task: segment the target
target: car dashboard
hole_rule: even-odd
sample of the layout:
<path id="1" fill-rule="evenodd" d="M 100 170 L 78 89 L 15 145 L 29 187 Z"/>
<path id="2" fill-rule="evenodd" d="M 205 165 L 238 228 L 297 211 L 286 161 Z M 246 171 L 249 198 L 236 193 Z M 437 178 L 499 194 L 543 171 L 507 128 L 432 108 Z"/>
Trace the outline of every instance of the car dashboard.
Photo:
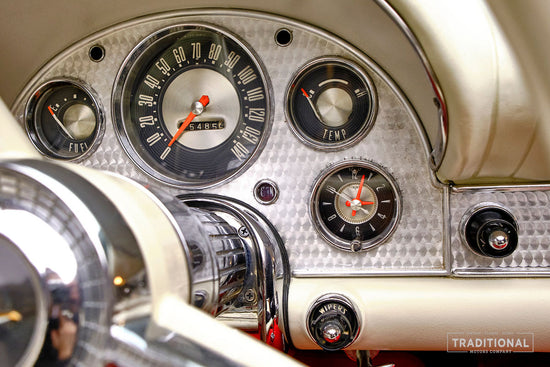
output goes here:
<path id="1" fill-rule="evenodd" d="M 550 258 L 547 239 L 550 226 L 546 209 L 550 194 L 543 169 L 532 171 L 538 163 L 525 140 L 536 146 L 539 128 L 516 67 L 517 60 L 494 34 L 501 63 L 486 62 L 459 82 L 468 60 L 455 68 L 446 58 L 460 59 L 461 43 L 449 55 L 424 33 L 435 21 L 419 27 L 417 21 L 434 9 L 427 2 L 416 15 L 407 1 L 370 2 L 362 29 L 376 32 L 356 34 L 344 28 L 288 16 L 281 1 L 272 12 L 234 7 L 163 9 L 127 19 L 85 35 L 54 55 L 26 80 L 11 103 L 13 138 L 4 139 L 0 181 L 1 247 L 5 266 L 0 287 L 5 296 L 0 309 L 1 346 L 17 345 L 0 364 L 41 365 L 62 361 L 86 365 L 254 365 L 271 357 L 273 364 L 295 363 L 271 349 L 346 351 L 360 364 L 370 363 L 369 350 L 398 350 L 497 353 L 548 351 L 550 336 L 544 326 Z M 63 261 L 41 254 L 21 232 L 19 223 L 30 223 Z M 66 357 L 56 343 L 57 330 L 71 321 L 79 332 Z M 524 129 L 507 153 L 496 153 L 507 139 L 519 119 Z M 486 70 L 501 78 L 498 83 L 475 84 Z M 236 332 L 236 328 L 258 336 L 270 349 Z M 492 99 L 492 115 L 485 120 L 483 98 Z M 33 304 L 25 303 L 16 289 L 27 287 Z M 518 82 L 518 88 L 508 96 L 503 89 Z M 23 332 L 25 344 L 9 339 Z M 348 1 L 349 11 L 363 7 Z M 237 353 L 239 342 L 251 348 Z M 469 98 L 482 101 L 464 107 Z M 303 14 L 316 8 L 308 2 Z M 73 280 L 62 277 L 71 268 Z M 212 332 L 224 337 L 211 340 Z M 17 274 L 17 267 L 31 270 Z"/>

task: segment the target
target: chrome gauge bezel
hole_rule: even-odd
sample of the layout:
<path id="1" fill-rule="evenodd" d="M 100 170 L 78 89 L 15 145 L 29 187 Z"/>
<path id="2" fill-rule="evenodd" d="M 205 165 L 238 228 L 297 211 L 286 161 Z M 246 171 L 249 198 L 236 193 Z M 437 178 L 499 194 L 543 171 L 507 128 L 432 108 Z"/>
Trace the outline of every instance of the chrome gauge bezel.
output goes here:
<path id="1" fill-rule="evenodd" d="M 133 163 L 137 165 L 141 170 L 154 179 L 162 183 L 175 187 L 193 190 L 205 189 L 222 184 L 231 180 L 243 173 L 258 157 L 263 150 L 271 131 L 273 116 L 272 86 L 264 66 L 260 59 L 251 46 L 231 32 L 225 29 L 209 23 L 193 22 L 191 23 L 181 23 L 168 26 L 156 31 L 144 39 L 132 50 L 123 63 L 116 78 L 112 96 L 112 112 L 114 128 L 117 137 L 123 148 Z M 152 61 L 146 59 L 149 54 L 162 52 L 166 46 L 162 43 L 169 39 L 176 39 L 176 35 L 186 33 L 194 30 L 208 31 L 221 36 L 233 42 L 249 57 L 258 73 L 259 78 L 265 91 L 265 116 L 263 128 L 259 141 L 249 156 L 244 159 L 244 163 L 239 164 L 237 169 L 227 174 L 211 179 L 197 180 L 193 181 L 173 172 L 163 172 L 150 163 L 154 158 L 148 157 L 144 158 L 143 152 L 138 150 L 129 136 L 127 125 L 131 123 L 129 113 L 130 95 L 135 82 L 136 74 L 140 68 L 144 68 L 145 64 Z M 239 121 L 245 118 L 240 116 Z M 239 105 L 240 112 L 243 107 Z M 220 144 L 211 149 L 216 149 Z"/>
<path id="2" fill-rule="evenodd" d="M 29 139 L 35 148 L 43 155 L 49 158 L 69 161 L 77 163 L 82 161 L 88 157 L 96 151 L 105 133 L 105 117 L 104 108 L 98 95 L 92 87 L 80 80 L 72 78 L 54 78 L 43 83 L 37 88 L 34 91 L 27 101 L 24 112 L 24 126 Z M 65 157 L 42 141 L 37 132 L 35 117 L 38 105 L 42 96 L 49 90 L 64 84 L 71 85 L 79 89 L 90 98 L 91 102 L 96 108 L 92 111 L 95 113 L 97 128 L 90 140 L 91 142 L 85 152 L 73 158 L 69 158 Z"/>
<path id="3" fill-rule="evenodd" d="M 391 174 L 380 165 L 371 161 L 363 159 L 348 159 L 331 164 L 325 169 L 321 173 L 314 182 L 311 191 L 309 206 L 310 212 L 310 218 L 317 233 L 329 244 L 339 249 L 351 252 L 360 252 L 370 250 L 386 242 L 396 229 L 401 216 L 402 208 L 402 196 L 399 187 Z M 319 200 L 320 192 L 326 180 L 337 172 L 343 169 L 358 166 L 375 172 L 381 176 L 390 184 L 390 188 L 394 198 L 395 209 L 389 223 L 380 234 L 372 238 L 362 241 L 346 240 L 336 235 L 325 225 L 320 212 L 320 204 Z M 364 222 L 369 223 L 370 218 Z"/>
<path id="4" fill-rule="evenodd" d="M 310 61 L 300 68 L 293 76 L 286 89 L 285 96 L 285 107 L 284 111 L 286 120 L 293 134 L 305 145 L 318 150 L 329 151 L 339 151 L 350 147 L 356 144 L 368 135 L 374 124 L 378 109 L 378 95 L 374 83 L 371 78 L 362 66 L 355 62 L 349 59 L 337 56 L 324 56 Z M 293 91 L 297 82 L 305 77 L 307 73 L 316 67 L 327 63 L 334 63 L 339 64 L 349 69 L 358 76 L 368 89 L 368 94 L 370 109 L 366 119 L 360 129 L 351 137 L 340 142 L 328 143 L 317 140 L 309 136 L 300 126 L 300 122 L 296 121 L 291 112 L 291 106 L 294 94 Z"/>

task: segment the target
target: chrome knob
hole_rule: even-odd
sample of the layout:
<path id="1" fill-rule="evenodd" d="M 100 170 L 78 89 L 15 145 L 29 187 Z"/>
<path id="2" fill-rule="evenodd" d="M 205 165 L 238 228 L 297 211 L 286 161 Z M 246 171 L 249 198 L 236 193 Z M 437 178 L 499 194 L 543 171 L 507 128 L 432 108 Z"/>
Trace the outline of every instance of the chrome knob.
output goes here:
<path id="1" fill-rule="evenodd" d="M 342 325 L 336 322 L 333 322 L 326 324 L 323 329 L 322 332 L 324 338 L 328 343 L 332 343 L 337 342 L 340 338 L 342 334 Z"/>
<path id="2" fill-rule="evenodd" d="M 501 250 L 507 247 L 509 243 L 509 239 L 508 234 L 501 230 L 497 230 L 495 231 L 490 233 L 488 242 L 490 246 L 496 250 Z"/>
<path id="3" fill-rule="evenodd" d="M 495 204 L 484 204 L 473 208 L 465 214 L 460 225 L 461 229 L 461 234 L 463 241 L 476 253 L 483 256 L 499 258 L 511 255 L 517 247 L 519 242 L 517 222 L 511 213 L 504 208 Z"/>
<path id="4" fill-rule="evenodd" d="M 308 315 L 308 330 L 311 336 L 316 343 L 325 350 L 332 351 L 340 350 L 347 347 L 354 341 L 358 334 L 359 328 L 359 321 L 358 316 L 351 302 L 346 298 L 341 295 L 335 294 L 329 294 L 318 299 L 314 304 Z"/>
<path id="5" fill-rule="evenodd" d="M 77 103 L 69 107 L 66 111 L 63 117 L 63 125 L 66 126 L 71 135 L 75 139 L 85 139 L 90 136 L 91 136 L 95 129 L 97 124 L 96 120 L 96 116 L 92 108 L 84 104 Z"/>
<path id="6" fill-rule="evenodd" d="M 332 127 L 336 127 L 344 125 L 348 121 L 353 109 L 353 100 L 347 92 L 339 88 L 329 88 L 320 94 L 317 101 L 317 109 L 322 120 L 325 124 Z"/>

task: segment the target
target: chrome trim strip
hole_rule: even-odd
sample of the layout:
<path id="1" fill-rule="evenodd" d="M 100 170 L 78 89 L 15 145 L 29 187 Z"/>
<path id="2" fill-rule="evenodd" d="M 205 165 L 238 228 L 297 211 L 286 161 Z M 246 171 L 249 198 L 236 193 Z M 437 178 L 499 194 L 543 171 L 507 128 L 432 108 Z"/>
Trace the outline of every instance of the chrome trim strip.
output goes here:
<path id="1" fill-rule="evenodd" d="M 386 13 L 402 31 L 419 57 L 429 79 L 436 97 L 434 100 L 435 105 L 438 110 L 439 120 L 439 137 L 432 147 L 429 160 L 432 170 L 436 171 L 440 167 L 447 147 L 449 122 L 447 105 L 439 82 L 435 72 L 421 44 L 411 29 L 406 22 L 394 8 L 389 4 L 387 0 L 374 0 Z"/>
<path id="2" fill-rule="evenodd" d="M 448 186 L 445 186 L 443 190 L 442 206 L 443 208 L 443 240 L 443 258 L 444 264 L 447 274 L 451 274 L 452 268 L 453 257 L 452 250 L 452 240 L 451 231 L 452 233 L 451 214 L 450 191 Z"/>
<path id="3" fill-rule="evenodd" d="M 462 193 L 475 191 L 482 192 L 512 192 L 516 191 L 520 192 L 525 191 L 550 191 L 550 183 L 533 184 L 523 183 L 519 183 L 516 185 L 504 185 L 500 186 L 498 185 L 476 186 L 455 186 L 451 185 L 450 188 L 452 194 L 458 193 Z"/>
<path id="4" fill-rule="evenodd" d="M 357 278 L 361 277 L 365 278 L 380 277 L 388 278 L 389 277 L 422 277 L 445 276 L 449 276 L 449 271 L 442 269 L 437 269 L 431 270 L 428 269 L 424 270 L 396 270 L 386 271 L 376 270 L 372 271 L 350 272 L 345 273 L 343 272 L 336 274 L 330 274 L 330 278 L 341 278 L 352 277 Z M 306 273 L 298 271 L 293 271 L 292 276 L 298 278 L 326 278 L 326 274 L 320 274 Z"/>
<path id="5" fill-rule="evenodd" d="M 493 277 L 504 278 L 515 277 L 513 278 L 522 277 L 546 277 L 550 276 L 550 270 L 545 269 L 539 271 L 531 269 L 527 270 L 523 270 L 518 268 L 508 269 L 497 269 L 493 268 L 489 269 L 488 268 L 468 269 L 461 268 L 453 270 L 452 277 L 471 277 L 469 278 L 479 277 L 488 278 Z"/>
<path id="6" fill-rule="evenodd" d="M 379 271 L 356 273 L 352 273 L 330 274 L 330 278 L 338 279 L 345 278 L 393 278 L 404 277 L 408 278 L 415 277 L 439 277 L 460 278 L 464 277 L 481 278 L 490 278 L 494 277 L 505 278 L 530 277 L 550 277 L 550 270 L 544 269 L 537 271 L 532 269 L 524 270 L 516 268 L 501 269 L 491 268 L 480 268 L 476 269 L 456 268 L 451 271 L 443 270 L 406 271 L 408 270 L 387 272 Z M 292 276 L 296 278 L 310 279 L 323 277 L 323 275 L 315 274 L 308 274 L 293 272 Z"/>

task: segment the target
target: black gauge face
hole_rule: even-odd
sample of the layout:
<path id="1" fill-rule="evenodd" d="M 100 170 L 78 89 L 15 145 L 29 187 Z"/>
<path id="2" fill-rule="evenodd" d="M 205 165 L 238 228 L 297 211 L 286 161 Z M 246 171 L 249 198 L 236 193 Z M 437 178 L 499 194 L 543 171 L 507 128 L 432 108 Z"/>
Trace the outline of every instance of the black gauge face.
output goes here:
<path id="1" fill-rule="evenodd" d="M 306 144 L 316 148 L 330 150 L 341 149 L 357 142 L 367 134 L 373 122 L 376 111 L 375 89 L 367 74 L 357 65 L 350 61 L 338 58 L 324 58 L 314 61 L 305 66 L 295 77 L 291 83 L 287 95 L 287 117 L 294 133 Z"/>
<path id="2" fill-rule="evenodd" d="M 312 218 L 320 234 L 331 244 L 343 249 L 356 252 L 369 249 L 381 243 L 393 232 L 400 213 L 400 201 L 397 187 L 391 176 L 378 166 L 370 162 L 361 160 L 354 160 L 341 162 L 331 167 L 320 176 L 314 187 L 312 195 Z"/>
<path id="3" fill-rule="evenodd" d="M 159 31 L 142 42 L 130 56 L 119 75 L 114 97 L 115 124 L 121 141 L 127 152 L 137 165 L 153 177 L 169 184 L 190 188 L 202 188 L 214 185 L 234 176 L 252 161 L 262 147 L 270 128 L 269 88 L 260 64 L 243 44 L 224 31 L 207 26 L 176 26 Z"/>
<path id="4" fill-rule="evenodd" d="M 42 153 L 52 158 L 70 160 L 76 160 L 85 156 L 98 141 L 103 131 L 103 114 L 91 92 L 84 86 L 79 83 L 71 81 L 54 81 L 46 84 L 37 90 L 27 105 L 26 116 L 26 126 L 29 137 L 37 149 Z"/>

